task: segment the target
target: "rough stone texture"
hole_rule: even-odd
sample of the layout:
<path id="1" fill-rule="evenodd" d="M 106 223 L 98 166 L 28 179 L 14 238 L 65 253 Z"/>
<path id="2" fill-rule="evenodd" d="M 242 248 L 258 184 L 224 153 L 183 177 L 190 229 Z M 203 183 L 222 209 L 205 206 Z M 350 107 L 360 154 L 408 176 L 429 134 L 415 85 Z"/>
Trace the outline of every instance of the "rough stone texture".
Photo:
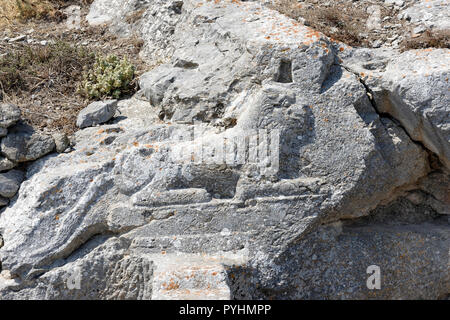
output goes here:
<path id="1" fill-rule="evenodd" d="M 146 40 L 141 55 L 151 58 L 154 61 L 164 61 L 171 56 L 174 50 L 173 35 L 178 22 L 184 17 L 183 12 L 184 1 L 173 0 L 175 1 L 157 0 L 150 2 L 143 0 L 97 0 L 92 5 L 86 20 L 93 26 L 101 24 L 109 23 L 112 31 L 122 36 L 126 36 L 133 32 L 135 32 Z M 143 9 L 143 13 L 137 19 L 133 19 L 131 24 L 127 22 L 127 18 L 139 11 Z"/>
<path id="2" fill-rule="evenodd" d="M 450 30 L 450 14 L 448 9 L 448 5 L 449 5 L 447 0 L 430 0 L 428 1 L 418 1 L 412 6 L 406 9 L 401 12 L 402 15 L 408 17 L 412 23 L 423 25 L 429 28 L 440 30 Z"/>
<path id="3" fill-rule="evenodd" d="M 105 101 L 100 101 L 92 103 L 82 110 L 80 112 L 77 118 L 77 122 L 76 123 L 79 128 L 84 128 L 104 123 L 110 120 L 114 115 L 116 111 L 117 100 L 107 100 Z"/>
<path id="4" fill-rule="evenodd" d="M 448 79 L 450 75 L 450 66 L 448 62 L 448 50 L 442 49 L 438 50 L 422 50 L 405 52 L 388 64 L 382 80 L 382 91 L 374 93 L 379 112 L 390 114 L 400 122 L 414 140 L 422 142 L 428 149 L 437 154 L 445 166 L 450 170 L 450 114 L 449 110 L 450 100 L 450 95 Z"/>
<path id="5" fill-rule="evenodd" d="M 0 138 L 6 136 L 8 131 L 7 130 L 6 128 L 0 128 Z"/>
<path id="6" fill-rule="evenodd" d="M 47 135 L 36 133 L 30 126 L 23 124 L 18 124 L 9 130 L 9 134 L 1 140 L 1 152 L 10 160 L 16 162 L 23 162 L 35 160 L 51 152 L 55 149 L 55 143 L 52 137 Z"/>
<path id="7" fill-rule="evenodd" d="M 449 140 L 438 140 L 447 120 L 429 120 L 434 135 L 423 134 L 416 139 L 408 124 L 393 111 L 405 104 L 415 113 L 406 90 L 401 101 L 393 100 L 394 109 L 383 108 L 380 93 L 396 91 L 388 86 L 395 66 L 386 67 L 398 55 L 386 51 L 354 50 L 255 2 L 203 2 L 192 0 L 180 2 L 106 1 L 96 0 L 89 15 L 120 29 L 137 4 L 145 9 L 139 22 L 125 27 L 139 30 L 152 54 L 170 53 L 162 64 L 145 74 L 140 81 L 142 91 L 132 99 L 118 103 L 119 115 L 108 124 L 76 132 L 73 152 L 49 155 L 30 165 L 18 195 L 0 215 L 0 232 L 5 240 L 0 255 L 3 271 L 0 280 L 0 294 L 7 299 L 20 298 L 47 299 L 59 297 L 96 299 L 119 298 L 159 299 L 178 298 L 304 298 L 353 299 L 382 298 L 390 299 L 441 298 L 448 294 L 449 225 L 444 214 L 448 206 L 446 190 L 435 186 L 435 181 L 448 181 L 448 171 L 435 158 L 444 162 Z M 449 110 L 442 90 L 443 80 L 424 84 L 442 88 L 428 91 L 431 107 L 419 99 L 413 101 L 444 115 Z M 365 285 L 367 266 L 377 263 L 385 277 L 380 291 L 369 291 Z M 70 292 L 66 281 L 76 266 L 82 269 L 82 288 Z M 272 166 L 274 158 L 264 156 L 269 141 L 278 146 L 273 153 L 280 166 Z M 218 158 L 226 141 L 232 145 L 226 152 L 227 160 Z M 194 272 L 191 282 L 184 278 L 195 266 L 206 273 Z M 429 56 L 434 62 L 442 58 L 438 50 Z M 256 130 L 265 130 L 258 140 L 251 138 Z M 258 148 L 260 159 L 252 162 L 252 154 Z M 84 276 L 89 270 L 94 280 L 87 282 Z M 161 32 L 147 32 L 150 23 Z M 414 81 L 412 68 L 404 70 Z M 243 158 L 238 147 L 248 149 Z M 409 84 L 415 90 L 418 85 L 413 81 Z M 200 150 L 204 160 L 197 161 Z"/>
<path id="8" fill-rule="evenodd" d="M 237 254 L 225 257 L 210 256 L 190 254 L 178 255 L 157 254 L 148 256 L 155 264 L 153 284 L 152 300 L 195 300 L 200 298 L 210 300 L 230 300 L 230 289 L 227 283 L 228 276 L 225 264 L 231 265 L 244 263 Z"/>
<path id="9" fill-rule="evenodd" d="M 6 273 L 0 274 L 0 291 L 2 291 L 2 285 L 16 289 L 3 295 L 2 299 L 52 299 L 57 300 L 78 299 L 82 300 L 103 299 L 111 300 L 118 299 L 122 300 L 151 299 L 153 266 L 151 261 L 141 256 L 128 256 L 125 249 L 128 245 L 119 239 L 100 236 L 92 239 L 90 243 L 80 249 L 68 259 L 58 261 L 51 270 L 43 275 L 36 281 L 28 281 L 20 282 Z"/>
<path id="10" fill-rule="evenodd" d="M 17 165 L 14 162 L 4 157 L 0 156 L 0 172 L 6 171 L 11 169 L 15 167 Z"/>
<path id="11" fill-rule="evenodd" d="M 390 217 L 383 217 L 386 221 L 358 221 L 334 224 L 323 226 L 290 248 L 279 257 L 269 274 L 259 274 L 259 270 L 250 268 L 235 268 L 228 271 L 233 275 L 231 285 L 234 299 L 413 299 L 445 298 L 450 289 L 450 269 L 449 260 L 450 232 L 447 221 L 442 219 L 433 221 L 426 218 L 421 222 L 407 216 L 408 221 L 397 219 L 391 215 L 405 212 L 405 203 L 382 210 L 392 210 Z M 366 285 L 367 277 L 367 267 L 372 265 L 380 266 L 381 286 L 380 290 L 369 290 Z"/>
<path id="12" fill-rule="evenodd" d="M 413 140 L 422 144 L 430 151 L 438 156 L 440 161 L 448 171 L 450 164 L 449 160 L 450 150 L 450 116 L 448 110 L 450 103 L 450 95 L 448 89 L 448 81 L 450 70 L 448 63 L 448 49 L 428 49 L 407 51 L 401 54 L 387 50 L 375 50 L 360 49 L 344 51 L 341 55 L 344 66 L 359 76 L 360 80 L 367 86 L 373 98 L 373 103 L 378 112 L 399 122 L 402 127 Z"/>
<path id="13" fill-rule="evenodd" d="M 20 114 L 20 110 L 17 106 L 7 103 L 0 103 L 0 127 L 1 129 L 5 129 L 11 126 L 17 122 L 20 118 L 21 112 Z"/>
<path id="14" fill-rule="evenodd" d="M 56 152 L 61 153 L 65 151 L 66 151 L 70 144 L 70 140 L 69 139 L 66 135 L 61 133 L 58 133 L 53 135 L 53 140 L 54 138 L 56 148 Z"/>
<path id="15" fill-rule="evenodd" d="M 5 173 L 1 173 L 0 176 L 0 195 L 6 198 L 10 198 L 14 197 L 17 192 L 19 188 L 20 184 L 23 180 L 24 175 L 22 171 L 16 170 L 12 170 Z"/>
<path id="16" fill-rule="evenodd" d="M 6 206 L 9 202 L 9 199 L 5 198 L 4 198 L 0 196 L 0 207 Z M 0 243 L 3 245 L 3 242 Z"/>
<path id="17" fill-rule="evenodd" d="M 81 25 L 81 7 L 76 5 L 71 5 L 64 9 L 64 12 L 67 16 L 66 23 L 66 28 L 69 29 L 80 29 Z"/>

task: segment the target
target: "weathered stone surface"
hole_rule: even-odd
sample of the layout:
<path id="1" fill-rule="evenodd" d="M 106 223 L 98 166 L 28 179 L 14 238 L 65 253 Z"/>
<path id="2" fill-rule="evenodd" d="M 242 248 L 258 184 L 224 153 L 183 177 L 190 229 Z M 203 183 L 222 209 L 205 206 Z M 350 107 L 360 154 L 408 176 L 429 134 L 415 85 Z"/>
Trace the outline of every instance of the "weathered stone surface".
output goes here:
<path id="1" fill-rule="evenodd" d="M 107 100 L 105 101 L 100 101 L 92 103 L 82 110 L 80 112 L 77 118 L 77 126 L 80 128 L 84 128 L 104 123 L 110 120 L 114 115 L 116 111 L 117 104 L 118 100 Z"/>
<path id="2" fill-rule="evenodd" d="M 429 1 L 418 1 L 411 6 L 407 8 L 401 12 L 404 16 L 407 16 L 412 23 L 426 26 L 427 28 L 431 28 L 439 30 L 450 30 L 450 14 L 448 8 L 448 2 L 445 0 L 431 0 Z"/>
<path id="3" fill-rule="evenodd" d="M 4 198 L 0 196 L 0 207 L 6 206 L 9 202 L 9 200 L 10 199 Z M 2 244 L 0 247 L 3 245 L 3 241 L 1 241 L 1 245 Z"/>
<path id="4" fill-rule="evenodd" d="M 414 140 L 422 142 L 428 149 L 437 154 L 445 166 L 450 170 L 450 114 L 449 110 L 450 96 L 448 79 L 450 75 L 450 65 L 444 61 L 448 61 L 449 49 L 440 49 L 438 50 L 422 50 L 405 52 L 388 64 L 382 80 L 381 92 L 375 92 L 375 98 L 379 112 L 390 114 L 399 121 Z"/>
<path id="5" fill-rule="evenodd" d="M 70 143 L 69 139 L 66 134 L 60 133 L 58 133 L 53 135 L 53 140 L 54 138 L 56 148 L 56 152 L 61 153 L 65 151 L 69 147 Z"/>
<path id="6" fill-rule="evenodd" d="M 12 104 L 6 103 L 0 103 L 0 127 L 1 129 L 5 129 L 11 126 L 17 122 L 20 118 L 21 113 L 19 108 L 16 106 Z"/>
<path id="7" fill-rule="evenodd" d="M 150 3 L 140 0 L 131 0 L 127 1 L 117 0 L 97 0 L 92 5 L 86 20 L 92 25 L 96 25 L 108 23 L 112 31 L 121 36 L 127 36 L 134 32 L 142 37 L 145 41 L 144 47 L 141 54 L 146 57 L 150 57 L 154 61 L 164 61 L 172 55 L 174 49 L 173 36 L 175 30 L 178 22 L 184 17 L 183 12 L 184 1 L 177 1 L 155 0 Z M 142 14 L 136 16 L 136 12 L 143 10 Z M 129 17 L 136 17 L 130 20 L 126 18 Z"/>
<path id="8" fill-rule="evenodd" d="M 127 243 L 118 239 L 99 236 L 94 238 L 86 245 L 81 248 L 72 256 L 57 263 L 52 270 L 39 277 L 38 281 L 26 283 L 18 283 L 16 279 L 0 275 L 0 290 L 3 299 L 43 299 L 65 300 L 70 299 L 93 300 L 101 299 L 110 300 L 121 299 L 119 300 L 151 299 L 153 266 L 151 261 L 142 256 L 130 256 L 126 254 Z M 17 292 L 4 292 L 5 286 L 15 287 Z"/>
<path id="9" fill-rule="evenodd" d="M 430 297 L 445 299 L 450 289 L 450 274 L 448 260 L 450 244 L 450 229 L 447 221 L 442 219 L 434 220 L 424 216 L 423 208 L 411 208 L 411 204 L 397 203 L 380 209 L 374 217 L 365 218 L 322 226 L 291 247 L 278 258 L 276 263 L 261 272 L 261 267 L 234 268 L 229 271 L 233 276 L 231 286 L 234 299 L 408 299 L 430 299 Z M 368 266 L 378 266 L 380 271 L 380 289 L 369 290 L 367 286 L 368 277 L 374 272 L 367 273 Z"/>
<path id="10" fill-rule="evenodd" d="M 127 24 L 126 17 L 140 1 L 109 1 L 96 0 L 90 15 L 107 14 L 111 26 L 140 30 L 152 55 L 167 53 L 166 61 L 143 76 L 140 82 L 145 102 L 135 98 L 118 103 L 119 115 L 110 124 L 82 130 L 75 134 L 73 151 L 40 159 L 29 166 L 18 196 L 0 215 L 0 231 L 5 243 L 0 252 L 4 277 L 0 277 L 0 293 L 7 298 L 49 299 L 58 297 L 98 299 L 115 298 L 163 299 L 192 297 L 186 290 L 198 294 L 197 298 L 359 298 L 413 298 L 436 299 L 448 293 L 448 225 L 442 222 L 446 191 L 432 186 L 434 181 L 446 181 L 445 170 L 430 161 L 428 145 L 413 142 L 410 129 L 392 114 L 380 112 L 379 94 L 387 87 L 389 53 L 377 53 L 375 60 L 367 50 L 355 50 L 332 41 L 317 32 L 255 2 L 202 2 L 194 0 L 146 3 L 139 23 Z M 374 296 L 365 285 L 367 266 L 378 263 L 387 272 L 386 287 Z M 82 289 L 75 291 L 66 290 L 67 279 L 76 267 L 82 268 Z M 411 200 L 415 192 L 429 193 L 438 203 Z M 442 105 L 441 91 L 430 90 L 430 100 Z M 204 272 L 194 273 L 191 282 L 184 277 L 197 265 Z M 116 283 L 110 275 L 132 275 Z M 372 77 L 360 75 L 359 68 L 372 70 Z M 421 270 L 427 274 L 416 280 L 412 274 Z M 412 261 L 412 266 L 397 258 L 399 254 Z M 91 269 L 94 280 L 90 282 L 84 277 Z M 159 32 L 147 32 L 151 22 Z"/>
<path id="11" fill-rule="evenodd" d="M 23 124 L 18 124 L 11 129 L 7 137 L 3 138 L 1 142 L 1 150 L 3 154 L 5 154 L 8 159 L 15 162 L 23 162 L 35 160 L 51 152 L 55 149 L 55 143 L 52 137 L 47 135 L 36 133 L 30 126 Z"/>
<path id="12" fill-rule="evenodd" d="M 16 165 L 15 163 L 7 158 L 0 156 L 0 172 L 6 171 L 11 169 L 15 167 Z"/>
<path id="13" fill-rule="evenodd" d="M 76 5 L 71 5 L 64 9 L 64 13 L 67 15 L 66 24 L 66 28 L 71 29 L 80 29 L 81 27 L 81 7 Z"/>
<path id="14" fill-rule="evenodd" d="M 23 179 L 24 175 L 22 171 L 16 170 L 12 170 L 5 173 L 0 173 L 0 196 L 7 198 L 12 198 L 17 192 Z"/>
<path id="15" fill-rule="evenodd" d="M 0 128 L 0 138 L 6 136 L 8 131 L 7 130 L 6 128 Z"/>

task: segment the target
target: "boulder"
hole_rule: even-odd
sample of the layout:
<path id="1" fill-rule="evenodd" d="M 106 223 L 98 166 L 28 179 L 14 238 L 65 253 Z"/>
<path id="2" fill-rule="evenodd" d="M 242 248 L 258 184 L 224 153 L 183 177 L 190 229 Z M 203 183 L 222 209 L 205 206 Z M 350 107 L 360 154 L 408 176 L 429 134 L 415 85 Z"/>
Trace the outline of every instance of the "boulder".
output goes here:
<path id="1" fill-rule="evenodd" d="M 79 128 L 84 128 L 104 123 L 110 120 L 115 114 L 118 101 L 116 100 L 107 100 L 105 101 L 100 101 L 92 103 L 82 110 L 80 112 L 77 118 L 77 122 L 76 123 Z"/>
<path id="2" fill-rule="evenodd" d="M 12 170 L 5 173 L 0 173 L 0 196 L 4 197 L 5 198 L 10 198 L 14 197 L 18 190 L 24 178 L 24 175 L 22 171 L 16 170 Z"/>
<path id="3" fill-rule="evenodd" d="M 391 61 L 387 66 L 382 79 L 381 90 L 375 93 L 375 98 L 379 112 L 389 114 L 399 121 L 414 141 L 418 141 L 424 144 L 429 150 L 438 155 L 443 164 L 450 170 L 450 114 L 448 108 L 450 104 L 450 96 L 448 92 L 448 78 L 450 74 L 450 65 L 441 62 L 448 60 L 448 49 L 440 49 L 436 50 L 415 50 L 406 52 Z"/>
<path id="4" fill-rule="evenodd" d="M 35 132 L 30 126 L 23 124 L 18 124 L 10 130 L 9 135 L 1 140 L 1 147 L 2 153 L 10 160 L 16 162 L 25 162 L 35 160 L 51 152 L 55 149 L 55 142 L 51 136 Z"/>

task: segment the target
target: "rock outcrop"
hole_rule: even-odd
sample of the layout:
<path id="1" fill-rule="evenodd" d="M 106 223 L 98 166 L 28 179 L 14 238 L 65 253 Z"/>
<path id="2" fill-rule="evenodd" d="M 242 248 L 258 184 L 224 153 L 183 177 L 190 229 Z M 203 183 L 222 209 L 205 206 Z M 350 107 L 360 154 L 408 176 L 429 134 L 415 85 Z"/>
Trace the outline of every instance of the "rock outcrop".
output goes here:
<path id="1" fill-rule="evenodd" d="M 165 60 L 140 78 L 141 90 L 135 97 L 118 102 L 116 117 L 106 124 L 76 132 L 73 152 L 49 155 L 29 165 L 18 194 L 0 214 L 0 233 L 5 241 L 0 250 L 0 297 L 7 299 L 131 299 L 206 298 L 433 299 L 446 297 L 450 291 L 449 264 L 450 243 L 449 208 L 449 110 L 447 49 L 412 51 L 401 54 L 394 51 L 353 49 L 256 2 L 144 1 L 95 0 L 88 18 L 90 24 L 109 23 L 113 31 L 139 32 L 145 41 L 144 57 Z M 45 140 L 28 138 L 25 151 L 8 152 L 15 135 L 2 139 L 2 151 L 11 161 L 33 160 L 34 145 Z M 366 285 L 368 266 L 379 266 L 382 276 L 381 290 L 371 290 Z M 130 24 L 127 16 L 140 9 L 142 18 Z M 412 61 L 416 56 L 427 57 L 422 61 Z"/>
<path id="2" fill-rule="evenodd" d="M 53 151 L 55 146 L 54 141 L 50 136 L 45 135 L 35 132 L 33 128 L 21 122 L 20 123 L 21 111 L 17 106 L 7 103 L 0 103 L 0 184 L 0 209 L 8 204 L 10 199 L 14 197 L 19 189 L 24 177 L 24 171 L 14 169 L 20 164 L 35 160 Z"/>

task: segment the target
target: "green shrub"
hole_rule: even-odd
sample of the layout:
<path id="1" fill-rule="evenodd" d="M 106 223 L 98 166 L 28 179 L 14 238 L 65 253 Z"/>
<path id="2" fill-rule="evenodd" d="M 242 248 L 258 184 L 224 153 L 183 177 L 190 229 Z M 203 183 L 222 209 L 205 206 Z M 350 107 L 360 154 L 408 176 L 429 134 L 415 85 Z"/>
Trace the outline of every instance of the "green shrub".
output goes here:
<path id="1" fill-rule="evenodd" d="M 126 57 L 120 60 L 116 55 L 108 55 L 107 57 L 101 56 L 97 56 L 96 61 L 92 69 L 84 72 L 82 83 L 79 88 L 79 92 L 90 99 L 100 99 L 106 97 L 118 98 L 132 91 L 132 83 L 135 73 L 135 67 L 130 63 Z"/>

